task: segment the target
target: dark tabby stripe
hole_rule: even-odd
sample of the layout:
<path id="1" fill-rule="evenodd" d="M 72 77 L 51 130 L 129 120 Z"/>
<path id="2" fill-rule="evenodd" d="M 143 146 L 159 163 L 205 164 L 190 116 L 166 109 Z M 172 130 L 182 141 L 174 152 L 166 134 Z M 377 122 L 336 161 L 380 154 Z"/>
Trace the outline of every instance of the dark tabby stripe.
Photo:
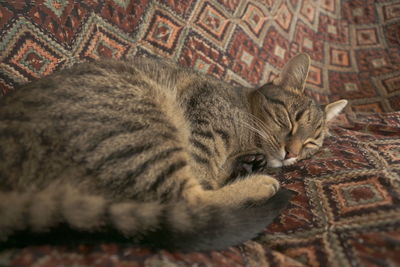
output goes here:
<path id="1" fill-rule="evenodd" d="M 130 157 L 136 154 L 141 153 L 153 147 L 153 144 L 151 143 L 146 143 L 148 144 L 137 146 L 137 147 L 130 145 L 128 145 L 117 151 L 112 152 L 112 153 L 105 158 L 105 161 Z"/>
<path id="2" fill-rule="evenodd" d="M 68 102 L 78 103 L 81 102 L 87 102 L 88 98 L 87 96 L 83 95 L 79 95 L 75 93 L 66 92 L 66 91 L 55 90 L 51 92 L 53 96 L 55 96 L 61 104 L 63 101 Z"/>
<path id="3" fill-rule="evenodd" d="M 144 124 L 134 121 L 127 121 L 121 124 L 121 126 L 129 132 L 131 133 L 137 131 L 147 128 L 151 125 L 145 124 Z M 148 118 L 151 122 L 156 123 L 161 123 L 163 127 L 168 129 L 171 132 L 175 133 L 177 130 L 177 128 L 169 123 L 167 120 L 160 118 Z M 171 134 L 170 133 L 168 139 L 175 139 L 175 137 Z M 160 132 L 158 135 L 164 136 L 165 132 Z M 161 126 L 160 129 L 161 131 Z M 153 134 L 154 136 L 154 131 Z"/>
<path id="4" fill-rule="evenodd" d="M 114 129 L 110 131 L 102 132 L 94 134 L 90 141 L 91 145 L 86 149 L 87 152 L 91 152 L 95 150 L 98 146 L 107 140 L 116 137 L 116 136 L 141 130 L 145 128 L 147 128 L 143 125 L 140 127 L 133 127 L 129 128 L 125 127 L 124 129 Z"/>
<path id="5" fill-rule="evenodd" d="M 285 103 L 282 101 L 278 99 L 272 98 L 269 97 L 264 95 L 266 99 L 272 103 L 277 104 L 284 106 L 285 106 Z"/>
<path id="6" fill-rule="evenodd" d="M 214 139 L 214 136 L 212 132 L 210 131 L 192 130 L 192 135 L 196 135 L 207 139 Z"/>
<path id="7" fill-rule="evenodd" d="M 317 131 L 321 130 L 322 126 L 322 122 L 320 121 L 318 124 L 317 128 L 316 126 L 316 131 Z"/>
<path id="8" fill-rule="evenodd" d="M 190 143 L 191 141 L 192 145 L 199 149 L 208 156 L 211 156 L 212 154 L 209 148 L 205 145 L 197 140 L 196 140 L 192 138 L 190 138 Z"/>
<path id="9" fill-rule="evenodd" d="M 12 167 L 17 167 L 18 169 L 22 168 L 21 164 L 25 163 L 28 158 L 30 149 L 26 146 L 20 146 L 16 152 L 11 159 L 12 161 Z M 33 171 L 32 165 L 31 167 L 31 171 Z M 47 154 L 46 151 L 45 153 Z"/>
<path id="10" fill-rule="evenodd" d="M 229 148 L 230 144 L 230 138 L 229 134 L 225 131 L 221 129 L 218 129 L 214 131 L 220 136 L 223 141 L 226 148 Z"/>
<path id="11" fill-rule="evenodd" d="M 132 133 L 143 129 L 148 128 L 148 125 L 143 124 L 135 121 L 125 121 L 119 124 L 119 125 L 122 129 L 126 130 L 130 133 Z"/>
<path id="12" fill-rule="evenodd" d="M 290 118 L 288 113 L 283 113 L 282 115 L 278 116 L 275 118 L 273 119 L 277 119 L 279 122 L 279 123 L 282 127 L 286 127 L 288 122 L 293 126 L 293 123 L 291 122 L 291 118 Z M 286 116 L 286 122 L 284 119 Z"/>
<path id="13" fill-rule="evenodd" d="M 152 143 L 148 143 L 144 145 L 136 146 L 128 145 L 124 147 L 123 148 L 113 152 L 106 157 L 101 159 L 95 163 L 93 169 L 97 169 L 105 165 L 108 165 L 116 160 L 119 160 L 125 158 L 130 158 L 134 156 L 135 155 L 142 153 L 150 149 L 155 145 Z"/>
<path id="14" fill-rule="evenodd" d="M 125 186 L 132 186 L 137 181 L 134 179 L 146 171 L 149 167 L 154 165 L 158 162 L 166 158 L 171 156 L 173 153 L 184 150 L 180 147 L 175 147 L 163 151 L 157 154 L 143 163 L 139 166 L 133 170 L 128 171 L 125 176 L 125 177 L 122 178 L 122 181 L 125 181 Z"/>
<path id="15" fill-rule="evenodd" d="M 16 113 L 8 113 L 0 114 L 0 121 L 7 120 L 18 121 L 22 122 L 26 122 L 31 120 L 31 118 L 22 113 L 18 112 L 14 112 Z"/>
<path id="16" fill-rule="evenodd" d="M 58 120 L 67 121 L 76 121 L 76 120 L 88 122 L 95 122 L 106 123 L 115 120 L 115 118 L 108 116 L 98 114 L 98 112 L 89 112 L 86 111 L 82 112 L 73 113 L 65 114 L 59 114 L 53 115 L 52 119 L 56 121 Z"/>
<path id="17" fill-rule="evenodd" d="M 168 140 L 177 141 L 176 135 L 175 134 L 167 133 L 159 133 L 156 135 L 156 139 L 158 137 L 162 137 L 162 139 Z"/>
<path id="18" fill-rule="evenodd" d="M 321 130 L 314 139 L 317 140 L 321 137 L 322 131 L 323 130 Z"/>
<path id="19" fill-rule="evenodd" d="M 157 108 L 157 105 L 151 102 L 143 100 L 141 100 L 136 103 L 139 105 L 141 105 L 153 108 Z"/>
<path id="20" fill-rule="evenodd" d="M 181 180 L 179 185 L 175 185 L 174 188 L 176 190 L 176 194 L 175 194 L 177 198 L 181 197 L 184 190 L 190 178 L 187 178 L 182 181 Z"/>
<path id="21" fill-rule="evenodd" d="M 209 121 L 202 119 L 194 119 L 193 122 L 194 125 L 209 125 Z"/>
<path id="22" fill-rule="evenodd" d="M 172 180 L 172 182 L 173 183 L 169 184 L 168 188 L 164 188 L 162 194 L 158 196 L 161 202 L 161 203 L 165 203 L 173 199 L 180 199 L 185 188 L 190 178 L 183 178 L 183 180 Z"/>
<path id="23" fill-rule="evenodd" d="M 176 162 L 171 164 L 166 168 L 159 173 L 161 174 L 158 174 L 155 180 L 150 186 L 148 190 L 150 192 L 156 191 L 159 186 L 160 186 L 171 176 L 176 172 L 181 169 L 187 165 L 187 162 L 183 160 Z"/>
<path id="24" fill-rule="evenodd" d="M 4 137 L 5 138 L 10 137 L 14 137 L 12 138 L 18 139 L 22 138 L 22 134 L 13 130 L 12 130 L 5 128 L 6 129 L 1 129 L 0 133 L 0 137 Z"/>
<path id="25" fill-rule="evenodd" d="M 27 108 L 32 107 L 40 107 L 47 104 L 48 106 L 49 102 L 44 100 L 38 101 L 25 100 L 23 101 L 22 102 L 23 105 L 29 107 Z"/>
<path id="26" fill-rule="evenodd" d="M 85 105 L 85 109 L 97 109 L 106 110 L 104 109 L 115 111 L 120 111 L 121 107 L 121 105 L 115 105 L 107 103 L 98 104 L 96 103 L 97 104 Z"/>
<path id="27" fill-rule="evenodd" d="M 307 121 L 310 122 L 311 122 L 312 116 L 311 117 L 311 112 L 312 111 L 308 112 L 308 116 Z"/>
<path id="28" fill-rule="evenodd" d="M 159 110 L 155 104 L 146 102 L 144 103 L 137 102 L 135 103 L 136 109 L 131 109 L 128 111 L 134 113 L 139 114 L 151 114 L 160 115 L 161 111 Z M 85 105 L 85 109 L 97 109 L 95 110 L 101 109 L 105 109 L 113 111 L 120 111 L 124 106 L 120 104 L 104 103 L 100 104 L 96 104 L 94 105 L 89 103 L 89 105 Z"/>
<path id="29" fill-rule="evenodd" d="M 192 156 L 197 163 L 209 166 L 210 164 L 209 160 L 198 155 L 194 153 L 191 153 Z"/>
<path id="30" fill-rule="evenodd" d="M 268 108 L 264 108 L 264 111 L 269 114 L 267 115 L 278 125 L 282 125 L 282 123 L 280 121 L 276 120 L 275 116 L 270 112 Z"/>
<path id="31" fill-rule="evenodd" d="M 136 102 L 135 105 L 138 109 L 130 109 L 129 111 L 134 113 L 143 114 L 147 112 L 148 111 L 155 113 L 160 110 L 158 110 L 156 105 L 151 103 L 144 103 Z M 95 105 L 89 104 L 91 105 L 85 105 L 86 110 L 87 109 L 94 109 L 96 110 L 101 109 L 105 109 L 113 111 L 117 111 L 117 112 L 124 108 L 124 106 L 120 104 L 106 103 L 98 104 L 96 103 Z M 157 115 L 161 113 L 162 112 L 158 112 Z"/>
<path id="32" fill-rule="evenodd" d="M 201 181 L 200 182 L 201 187 L 205 190 L 212 190 L 213 188 L 209 181 L 203 180 Z"/>
<path id="33" fill-rule="evenodd" d="M 146 115 L 150 115 L 161 116 L 164 114 L 158 109 L 136 109 L 132 110 L 131 108 L 130 112 L 137 114 Z"/>
<path id="34" fill-rule="evenodd" d="M 306 110 L 305 109 L 300 111 L 296 114 L 295 121 L 298 122 L 303 115 Z M 308 120 L 310 116 L 309 114 L 308 118 Z"/>
<path id="35" fill-rule="evenodd" d="M 87 149 L 85 150 L 88 152 L 92 152 L 103 143 L 110 139 L 124 134 L 129 133 L 147 128 L 148 127 L 142 126 L 144 127 L 138 128 L 132 129 L 132 128 L 121 130 L 122 129 L 117 130 L 113 130 L 108 132 L 103 132 L 99 134 L 98 134 L 91 139 L 91 143 Z M 162 132 L 152 132 L 151 134 L 152 138 L 156 139 L 160 138 L 164 140 L 175 140 L 176 142 L 176 137 L 174 134 Z"/>

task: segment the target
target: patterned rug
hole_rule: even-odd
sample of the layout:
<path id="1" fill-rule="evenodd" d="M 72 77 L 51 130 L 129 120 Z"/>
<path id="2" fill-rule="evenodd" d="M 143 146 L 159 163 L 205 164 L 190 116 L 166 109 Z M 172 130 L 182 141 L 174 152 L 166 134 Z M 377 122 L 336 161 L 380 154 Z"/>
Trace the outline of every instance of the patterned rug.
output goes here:
<path id="1" fill-rule="evenodd" d="M 322 104 L 343 98 L 350 100 L 352 106 L 336 122 L 323 150 L 314 158 L 280 170 L 275 173 L 285 187 L 297 192 L 288 209 L 257 239 L 226 250 L 207 253 L 173 253 L 166 251 L 153 252 L 145 249 L 118 244 L 79 245 L 74 247 L 56 246 L 34 246 L 22 249 L 9 250 L 0 252 L 0 266 L 56 266 L 60 265 L 103 266 L 400 266 L 400 111 L 400 79 L 400 1 L 380 0 L 185 0 L 87 0 L 83 1 L 63 0 L 0 0 L 0 87 L 4 95 L 18 86 L 80 61 L 95 60 L 104 57 L 124 58 L 139 55 L 156 55 L 216 76 L 234 84 L 254 86 L 273 79 L 286 61 L 299 52 L 308 52 L 313 60 L 307 84 L 307 92 Z"/>

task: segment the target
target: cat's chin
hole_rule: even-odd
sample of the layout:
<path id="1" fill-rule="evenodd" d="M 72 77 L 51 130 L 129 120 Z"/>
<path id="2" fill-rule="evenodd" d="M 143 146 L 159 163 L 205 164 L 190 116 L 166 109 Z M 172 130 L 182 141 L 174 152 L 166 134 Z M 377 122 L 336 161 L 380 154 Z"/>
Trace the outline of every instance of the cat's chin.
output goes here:
<path id="1" fill-rule="evenodd" d="M 297 162 L 297 158 L 288 158 L 290 159 L 283 160 L 283 161 L 275 159 L 269 160 L 267 166 L 271 168 L 278 168 L 284 166 L 288 166 L 292 165 Z"/>
<path id="2" fill-rule="evenodd" d="M 297 158 L 290 158 L 288 159 L 283 161 L 283 165 L 286 166 L 292 165 L 297 162 Z"/>
<path id="3" fill-rule="evenodd" d="M 271 160 L 269 160 L 267 164 L 267 167 L 274 168 L 278 168 L 283 166 L 283 162 L 281 160 L 273 159 Z"/>

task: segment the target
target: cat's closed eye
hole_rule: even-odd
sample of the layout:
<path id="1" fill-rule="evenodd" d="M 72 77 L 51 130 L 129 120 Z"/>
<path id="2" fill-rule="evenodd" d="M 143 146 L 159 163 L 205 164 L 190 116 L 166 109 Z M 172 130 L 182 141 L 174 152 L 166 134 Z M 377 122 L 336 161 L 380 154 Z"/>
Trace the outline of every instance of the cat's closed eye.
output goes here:
<path id="1" fill-rule="evenodd" d="M 314 149 L 318 149 L 320 146 L 314 141 L 306 141 L 303 146 L 305 146 L 307 148 Z"/>
<path id="2" fill-rule="evenodd" d="M 303 115 L 305 111 L 306 110 L 301 110 L 303 111 L 299 111 L 297 114 L 296 113 L 295 120 L 297 123 L 301 118 Z"/>

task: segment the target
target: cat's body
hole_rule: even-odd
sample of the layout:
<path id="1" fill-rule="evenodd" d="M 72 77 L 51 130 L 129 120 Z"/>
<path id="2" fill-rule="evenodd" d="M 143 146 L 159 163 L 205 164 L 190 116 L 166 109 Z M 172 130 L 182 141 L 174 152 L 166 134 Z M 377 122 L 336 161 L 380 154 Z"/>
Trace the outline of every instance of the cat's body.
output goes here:
<path id="1" fill-rule="evenodd" d="M 34 232 L 44 232 L 64 222 L 74 229 L 92 232 L 110 226 L 124 235 L 163 247 L 191 249 L 216 249 L 239 243 L 255 236 L 287 205 L 289 194 L 283 191 L 278 192 L 279 184 L 274 178 L 256 173 L 226 184 L 239 155 L 263 153 L 272 167 L 293 163 L 304 156 L 298 147 L 298 138 L 303 142 L 318 134 L 314 146 L 322 145 L 326 115 L 299 89 L 291 89 L 281 81 L 275 85 L 269 84 L 258 90 L 238 89 L 210 77 L 179 68 L 168 62 L 146 59 L 135 59 L 131 61 L 102 61 L 79 65 L 28 85 L 2 100 L 0 108 L 0 240 L 4 241 L 15 232 L 28 229 Z M 284 72 L 293 72 L 290 68 L 297 64 L 303 69 L 300 87 L 304 86 L 310 60 L 305 55 L 301 55 Z M 290 147 L 282 146 L 282 137 L 295 130 L 300 134 L 289 141 Z M 307 117 L 308 128 L 296 126 L 292 120 L 295 116 Z M 280 99 L 291 94 L 290 100 Z M 281 91 L 283 87 L 288 87 L 284 95 Z M 287 102 L 291 107 L 282 108 Z"/>

